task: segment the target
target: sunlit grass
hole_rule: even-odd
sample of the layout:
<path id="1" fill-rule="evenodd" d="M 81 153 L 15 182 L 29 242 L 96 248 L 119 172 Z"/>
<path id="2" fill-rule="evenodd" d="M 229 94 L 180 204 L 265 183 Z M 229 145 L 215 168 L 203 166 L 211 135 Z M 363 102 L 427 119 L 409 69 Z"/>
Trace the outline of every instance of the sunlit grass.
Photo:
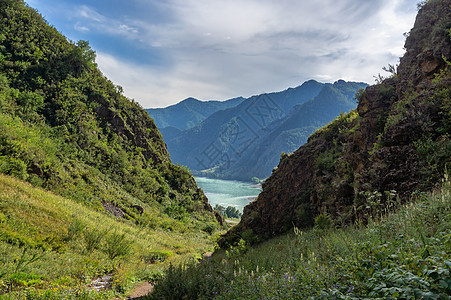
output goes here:
<path id="1" fill-rule="evenodd" d="M 73 295 L 79 294 L 89 298 L 101 296 L 89 292 L 88 286 L 92 279 L 99 275 L 108 274 L 113 275 L 113 291 L 108 293 L 101 293 L 105 299 L 115 293 L 121 293 L 131 288 L 134 282 L 155 279 L 169 263 L 179 263 L 194 257 L 200 257 L 203 252 L 213 248 L 213 238 L 198 228 L 191 226 L 180 227 L 183 232 L 149 228 L 144 226 L 138 226 L 131 221 L 117 218 L 109 214 L 91 209 L 79 203 L 56 195 L 0 173 L 0 297 L 15 299 L 27 295 L 39 298 L 39 293 L 57 299 L 68 295 L 70 289 Z M 130 247 L 113 259 L 109 251 L 113 247 L 122 245 L 127 242 Z M 100 233 L 100 241 L 88 248 L 87 243 L 90 231 Z M 147 255 L 164 253 L 163 259 L 151 261 L 145 259 Z M 108 243 L 109 239 L 115 236 L 124 238 Z M 22 280 L 14 279 L 20 275 Z"/>

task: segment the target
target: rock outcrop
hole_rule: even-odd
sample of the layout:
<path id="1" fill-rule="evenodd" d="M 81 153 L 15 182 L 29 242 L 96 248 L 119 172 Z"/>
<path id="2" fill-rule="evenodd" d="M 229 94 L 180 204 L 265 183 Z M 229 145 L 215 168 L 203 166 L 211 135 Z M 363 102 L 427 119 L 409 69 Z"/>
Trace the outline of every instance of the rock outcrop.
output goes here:
<path id="1" fill-rule="evenodd" d="M 360 219 L 364 220 L 369 216 L 386 208 L 394 207 L 394 200 L 408 201 L 414 191 L 430 191 L 438 183 L 446 168 L 451 165 L 450 119 L 451 85 L 450 67 L 451 51 L 451 0 L 430 0 L 419 12 L 414 26 L 405 42 L 406 53 L 402 59 L 395 75 L 376 85 L 368 87 L 359 98 L 358 108 L 349 114 L 340 116 L 333 122 L 309 137 L 309 142 L 290 155 L 282 157 L 278 167 L 264 184 L 262 192 L 257 199 L 245 208 L 241 222 L 225 235 L 219 242 L 223 248 L 242 238 L 250 242 L 256 242 L 285 232 L 294 226 L 302 228 L 312 226 L 317 215 L 327 213 L 339 226 Z"/>

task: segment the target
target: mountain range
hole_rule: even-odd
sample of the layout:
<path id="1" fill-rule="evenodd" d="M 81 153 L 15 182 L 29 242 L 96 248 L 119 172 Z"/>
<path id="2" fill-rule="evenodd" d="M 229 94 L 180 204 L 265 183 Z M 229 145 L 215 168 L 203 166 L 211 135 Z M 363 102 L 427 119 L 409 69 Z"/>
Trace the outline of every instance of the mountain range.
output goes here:
<path id="1" fill-rule="evenodd" d="M 240 97 L 224 101 L 217 101 L 213 100 L 209 101 L 203 101 L 193 98 L 188 98 L 174 105 L 165 108 L 145 109 L 150 114 L 158 128 L 163 129 L 170 127 L 171 128 L 175 128 L 182 131 L 192 128 L 200 123 L 215 112 L 229 108 L 234 107 L 242 102 L 244 98 Z"/>
<path id="2" fill-rule="evenodd" d="M 317 129 L 331 121 L 342 112 L 347 112 L 356 107 L 355 94 L 358 90 L 367 87 L 366 83 L 347 82 L 340 80 L 332 84 L 310 80 L 297 87 L 278 92 L 257 95 L 246 99 L 238 98 L 226 101 L 226 105 L 237 102 L 236 106 L 216 111 L 192 128 L 183 131 L 177 121 L 183 119 L 184 114 L 190 115 L 194 105 L 188 105 L 195 103 L 198 110 L 201 105 L 210 108 L 211 102 L 200 103 L 194 100 L 185 100 L 178 104 L 165 109 L 159 109 L 156 116 L 160 119 L 160 123 L 169 125 L 160 129 L 166 142 L 173 161 L 182 165 L 186 165 L 193 173 L 211 177 L 250 181 L 253 177 L 262 178 L 268 177 L 280 158 L 281 153 L 291 153 L 308 140 L 308 136 Z M 166 109 L 172 114 L 170 118 L 164 118 Z M 196 124 L 192 118 L 189 124 Z M 155 111 L 149 111 L 152 117 Z M 202 113 L 207 110 L 201 109 Z"/>

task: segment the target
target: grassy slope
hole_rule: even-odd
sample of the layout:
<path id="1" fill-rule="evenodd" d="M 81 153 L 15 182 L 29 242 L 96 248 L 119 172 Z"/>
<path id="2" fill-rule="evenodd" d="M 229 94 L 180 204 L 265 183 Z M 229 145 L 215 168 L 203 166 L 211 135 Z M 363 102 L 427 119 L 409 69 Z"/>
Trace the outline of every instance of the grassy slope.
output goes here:
<path id="1" fill-rule="evenodd" d="M 0 174 L 0 298 L 15 299 L 27 296 L 32 299 L 69 298 L 78 299 L 82 297 L 93 298 L 107 298 L 131 288 L 133 282 L 155 278 L 168 263 L 181 262 L 193 257 L 199 257 L 202 252 L 213 247 L 211 237 L 198 228 L 185 229 L 184 233 L 149 229 L 137 226 L 133 223 L 102 212 L 98 212 L 72 200 L 54 194 L 14 178 Z M 93 278 L 110 273 L 113 277 L 113 289 L 109 294 L 88 292 L 87 287 Z M 113 246 L 131 246 L 113 260 L 108 250 L 121 249 Z M 86 241 L 96 233 L 101 233 L 99 242 L 90 250 Z M 33 255 L 37 255 L 37 260 L 31 263 Z M 119 238 L 117 242 L 112 241 L 113 237 Z"/>
<path id="2" fill-rule="evenodd" d="M 101 275 L 113 276 L 113 290 L 110 294 L 127 290 L 134 281 L 147 280 L 157 276 L 165 261 L 184 260 L 212 247 L 211 237 L 219 226 L 203 192 L 197 186 L 192 176 L 185 168 L 172 164 L 164 142 L 152 119 L 137 103 L 125 97 L 121 88 L 110 81 L 102 74 L 95 63 L 95 53 L 86 41 L 72 42 L 47 23 L 39 13 L 20 0 L 0 0 L 0 259 L 0 298 L 75 298 L 106 298 L 103 294 L 83 292 L 92 279 Z M 123 218 L 113 217 L 113 213 Z M 7 177 L 3 173 L 17 178 Z"/>
<path id="3" fill-rule="evenodd" d="M 210 299 L 305 299 L 309 297 L 316 299 L 386 299 L 395 298 L 448 299 L 451 294 L 451 279 L 450 274 L 451 256 L 451 187 L 449 181 L 444 184 L 441 194 L 434 195 L 416 194 L 411 204 L 399 207 L 397 212 L 385 216 L 378 212 L 374 214 L 367 225 L 357 224 L 341 229 L 333 229 L 329 218 L 325 216 L 316 219 L 315 228 L 305 231 L 299 231 L 275 238 L 253 247 L 248 247 L 243 241 L 237 246 L 226 252 L 215 254 L 210 261 L 206 261 L 199 265 L 191 264 L 170 268 L 166 273 L 166 277 L 156 286 L 151 299 Z"/>

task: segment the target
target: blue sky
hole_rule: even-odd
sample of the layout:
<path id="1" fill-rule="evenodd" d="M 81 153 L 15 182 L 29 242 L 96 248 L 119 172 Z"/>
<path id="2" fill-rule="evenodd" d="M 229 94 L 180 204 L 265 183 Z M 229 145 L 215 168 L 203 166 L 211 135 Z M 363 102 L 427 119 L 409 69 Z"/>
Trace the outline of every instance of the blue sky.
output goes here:
<path id="1" fill-rule="evenodd" d="M 381 67 L 397 63 L 404 52 L 404 33 L 409 31 L 414 23 L 417 1 L 405 0 L 183 0 L 25 0 L 31 7 L 35 8 L 54 26 L 71 40 L 88 40 L 97 54 L 97 63 L 104 74 L 115 83 L 123 87 L 125 95 L 134 99 L 146 108 L 168 106 L 189 97 L 205 100 L 215 99 L 223 100 L 238 96 L 246 97 L 264 92 L 277 91 L 296 86 L 309 79 L 315 79 L 322 82 L 333 82 L 340 79 L 374 83 L 373 75 L 384 74 Z"/>

